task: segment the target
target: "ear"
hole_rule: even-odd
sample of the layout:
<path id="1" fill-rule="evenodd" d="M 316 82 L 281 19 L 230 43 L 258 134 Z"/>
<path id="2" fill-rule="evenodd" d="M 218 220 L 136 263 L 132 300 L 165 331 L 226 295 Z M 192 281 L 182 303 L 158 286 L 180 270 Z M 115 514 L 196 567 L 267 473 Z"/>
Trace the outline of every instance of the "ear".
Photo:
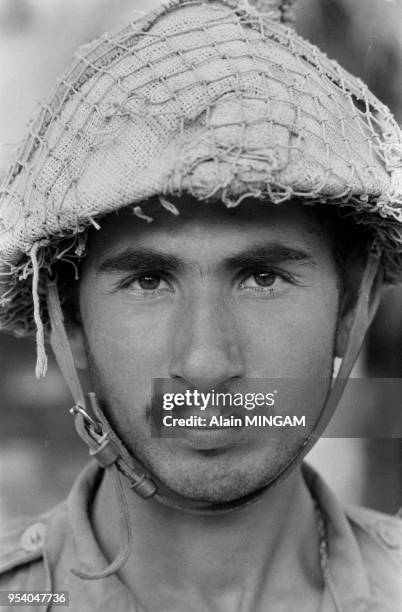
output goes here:
<path id="1" fill-rule="evenodd" d="M 345 268 L 348 271 L 345 275 L 339 311 L 336 341 L 335 348 L 335 357 L 343 358 L 348 345 L 351 329 L 355 319 L 356 307 L 361 292 L 367 289 L 361 286 L 364 273 L 365 264 L 360 260 L 349 261 Z M 381 296 L 383 273 L 380 267 L 372 285 L 367 306 L 367 310 L 365 314 L 366 328 L 363 332 L 363 338 L 371 323 L 378 308 Z"/>
<path id="2" fill-rule="evenodd" d="M 88 361 L 87 357 L 86 348 L 85 336 L 83 331 L 79 323 L 73 323 L 69 323 L 66 327 L 66 331 L 69 342 L 74 359 L 75 365 L 77 369 L 82 370 L 88 370 Z"/>

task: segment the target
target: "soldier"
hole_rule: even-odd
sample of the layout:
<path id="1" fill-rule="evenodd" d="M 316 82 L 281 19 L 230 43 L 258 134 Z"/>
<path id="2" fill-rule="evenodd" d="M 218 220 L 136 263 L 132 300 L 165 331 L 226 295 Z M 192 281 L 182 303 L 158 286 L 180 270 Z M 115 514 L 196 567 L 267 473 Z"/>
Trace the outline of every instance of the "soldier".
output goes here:
<path id="1" fill-rule="evenodd" d="M 238 0 L 174 0 L 114 35 L 105 35 L 82 48 L 36 119 L 2 187 L 0 248 L 2 283 L 1 327 L 18 334 L 37 334 L 37 376 L 45 375 L 47 338 L 74 399 L 74 423 L 94 459 L 77 480 L 65 502 L 35 520 L 18 527 L 4 535 L 0 564 L 0 590 L 68 592 L 70 610 L 140 610 L 156 612 L 247 611 L 395 612 L 402 605 L 401 521 L 366 509 L 343 509 L 320 477 L 302 460 L 332 416 L 378 303 L 381 286 L 400 280 L 402 231 L 401 135 L 390 113 L 363 85 L 289 28 L 289 2 L 267 3 L 264 14 Z M 204 417 L 239 417 L 241 427 L 185 426 L 177 436 L 165 432 L 160 394 L 152 403 L 148 393 L 153 378 L 182 392 L 244 394 L 255 380 L 282 380 L 283 410 L 308 417 L 306 427 L 280 429 L 272 436 L 266 428 L 245 428 L 243 405 L 229 412 L 206 401 Z M 177 414 L 196 416 L 188 400 Z M 301 384 L 293 390 L 291 380 L 314 381 L 314 386 Z M 54 610 L 56 598 L 35 608 Z M 337 376 L 333 377 L 335 359 L 342 361 Z"/>

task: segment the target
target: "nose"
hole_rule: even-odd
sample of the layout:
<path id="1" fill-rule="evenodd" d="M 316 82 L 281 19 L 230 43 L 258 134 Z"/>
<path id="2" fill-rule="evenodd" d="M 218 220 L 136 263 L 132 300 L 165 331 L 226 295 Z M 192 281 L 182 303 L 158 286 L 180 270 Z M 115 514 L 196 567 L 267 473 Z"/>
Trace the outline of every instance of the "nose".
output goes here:
<path id="1" fill-rule="evenodd" d="M 178 316 L 172 331 L 172 348 L 169 374 L 172 378 L 193 386 L 213 388 L 234 378 L 245 376 L 245 366 L 241 348 L 241 343 L 235 319 L 230 312 L 230 305 L 222 303 L 218 304 L 213 300 L 204 298 L 203 301 L 187 302 Z"/>

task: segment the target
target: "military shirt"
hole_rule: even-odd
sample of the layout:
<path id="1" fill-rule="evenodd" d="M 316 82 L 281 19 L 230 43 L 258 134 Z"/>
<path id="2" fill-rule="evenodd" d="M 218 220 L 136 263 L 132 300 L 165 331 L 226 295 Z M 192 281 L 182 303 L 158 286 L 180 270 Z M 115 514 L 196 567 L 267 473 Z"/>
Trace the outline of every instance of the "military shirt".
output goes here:
<path id="1" fill-rule="evenodd" d="M 115 574 L 99 580 L 84 580 L 71 573 L 71 567 L 89 571 L 106 567 L 107 562 L 95 538 L 89 516 L 89 509 L 103 472 L 95 463 L 90 463 L 77 478 L 67 499 L 50 511 L 31 521 L 20 521 L 0 538 L 0 590 L 27 591 L 69 591 L 69 606 L 65 608 L 51 604 L 7 608 L 0 606 L 0 610 L 42 611 L 100 612 L 142 612 L 132 594 Z M 319 503 L 327 527 L 328 563 L 320 612 L 402 612 L 402 519 L 370 510 L 355 507 L 343 508 L 319 475 L 305 463 L 303 473 L 311 493 Z"/>

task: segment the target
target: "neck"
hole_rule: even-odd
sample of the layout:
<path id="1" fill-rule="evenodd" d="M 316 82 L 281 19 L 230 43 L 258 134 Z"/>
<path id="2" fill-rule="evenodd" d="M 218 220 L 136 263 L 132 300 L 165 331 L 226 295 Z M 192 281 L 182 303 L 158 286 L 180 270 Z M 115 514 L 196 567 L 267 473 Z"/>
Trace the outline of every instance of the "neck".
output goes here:
<path id="1" fill-rule="evenodd" d="M 318 552 L 319 548 L 316 519 L 312 502 L 303 480 L 300 469 L 296 469 L 287 479 L 268 491 L 255 503 L 222 515 L 196 515 L 169 508 L 153 500 L 144 501 L 136 496 L 127 486 L 126 491 L 133 536 L 132 554 L 127 563 L 119 572 L 119 576 L 147 610 L 189 610 L 188 601 L 194 602 L 194 609 L 235 610 L 258 610 L 265 602 L 282 601 L 294 597 L 298 609 L 302 610 L 300 597 L 319 593 L 322 587 Z M 100 545 L 109 560 L 115 557 L 120 545 L 119 514 L 111 477 L 107 472 L 98 490 L 93 509 L 94 530 Z M 289 589 L 289 575 L 292 579 Z"/>

